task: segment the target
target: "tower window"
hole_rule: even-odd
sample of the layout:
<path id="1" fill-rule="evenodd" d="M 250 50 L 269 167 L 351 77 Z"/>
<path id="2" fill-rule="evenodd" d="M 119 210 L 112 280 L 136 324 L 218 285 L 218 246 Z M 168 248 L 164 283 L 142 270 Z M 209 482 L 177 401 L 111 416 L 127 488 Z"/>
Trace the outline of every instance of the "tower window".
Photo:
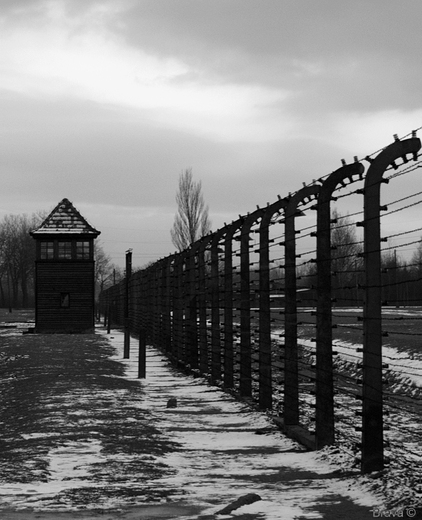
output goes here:
<path id="1" fill-rule="evenodd" d="M 90 249 L 90 242 L 88 241 L 76 241 L 76 259 L 78 259 L 89 260 L 91 256 Z"/>
<path id="2" fill-rule="evenodd" d="M 58 258 L 61 259 L 71 259 L 72 257 L 72 245 L 71 241 L 59 241 L 58 244 Z"/>
<path id="3" fill-rule="evenodd" d="M 42 241 L 40 244 L 40 258 L 43 259 L 53 259 L 54 257 L 54 242 L 52 241 Z"/>

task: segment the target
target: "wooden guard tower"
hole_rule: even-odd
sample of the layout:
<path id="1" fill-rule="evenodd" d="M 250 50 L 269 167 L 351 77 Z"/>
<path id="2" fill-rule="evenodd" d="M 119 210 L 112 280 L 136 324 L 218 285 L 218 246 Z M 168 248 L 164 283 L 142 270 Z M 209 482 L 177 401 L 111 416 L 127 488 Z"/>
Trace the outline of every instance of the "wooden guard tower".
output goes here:
<path id="1" fill-rule="evenodd" d="M 36 322 L 35 331 L 39 333 L 89 333 L 94 331 L 95 278 L 94 273 L 94 240 L 100 233 L 87 222 L 68 199 L 64 198 L 54 209 L 38 228 L 29 233 L 36 240 L 35 291 Z"/>

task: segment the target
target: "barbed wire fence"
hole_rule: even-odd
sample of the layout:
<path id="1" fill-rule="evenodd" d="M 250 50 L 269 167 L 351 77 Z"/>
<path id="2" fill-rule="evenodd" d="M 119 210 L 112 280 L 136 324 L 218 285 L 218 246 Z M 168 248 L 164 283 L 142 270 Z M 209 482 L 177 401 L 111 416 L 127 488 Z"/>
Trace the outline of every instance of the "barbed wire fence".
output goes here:
<path id="1" fill-rule="evenodd" d="M 418 351 L 422 334 L 422 313 L 416 307 L 422 305 L 422 228 L 417 210 L 422 201 L 421 179 L 417 176 L 422 165 L 419 153 L 421 145 L 415 131 L 360 161 L 345 163 L 336 171 L 245 215 L 195 243 L 188 249 L 162 259 L 102 292 L 99 301 L 106 324 L 126 325 L 131 332 L 147 334 L 149 343 L 161 349 L 177 365 L 249 400 L 268 412 L 286 433 L 313 449 L 335 445 L 358 456 L 363 474 L 382 470 L 387 463 L 406 467 L 407 477 L 417 470 L 422 433 L 415 426 L 421 420 L 420 387 L 413 382 L 422 378 L 421 366 L 411 364 L 412 352 Z"/>

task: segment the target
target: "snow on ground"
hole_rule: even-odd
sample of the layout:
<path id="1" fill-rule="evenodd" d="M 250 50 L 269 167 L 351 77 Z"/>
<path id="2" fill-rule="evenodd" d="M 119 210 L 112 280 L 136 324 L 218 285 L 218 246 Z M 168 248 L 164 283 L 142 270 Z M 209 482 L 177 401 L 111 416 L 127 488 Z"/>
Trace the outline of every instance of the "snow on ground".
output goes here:
<path id="1" fill-rule="evenodd" d="M 403 380 L 422 389 L 422 351 L 418 352 L 413 351 L 411 352 L 399 350 L 390 346 L 388 340 L 383 342 L 382 352 L 383 360 L 389 365 L 389 369 L 396 374 L 400 375 Z M 356 362 L 356 358 L 351 359 L 350 355 L 351 347 L 355 352 L 355 356 L 361 357 L 363 355 L 357 349 L 363 346 L 335 340 L 332 345 L 340 355 L 346 359 Z M 421 319 L 421 312 L 420 308 L 383 308 L 387 314 L 399 317 L 409 317 L 417 319 Z M 347 308 L 337 308 L 335 312 L 348 314 L 355 312 L 361 313 L 361 309 Z M 404 337 L 403 343 L 405 346 L 406 342 Z"/>
<path id="2" fill-rule="evenodd" d="M 416 386 L 422 388 L 422 353 L 415 352 L 411 353 L 399 350 L 390 346 L 386 343 L 382 348 L 383 359 L 389 366 L 389 370 L 400 376 L 403 381 Z M 333 350 L 345 360 L 355 364 L 362 361 L 362 344 L 355 344 L 342 340 L 333 339 Z M 299 342 L 313 351 L 315 348 L 315 342 L 304 338 L 299 338 Z M 274 341 L 279 341 L 280 336 L 284 334 L 284 329 L 279 328 L 272 331 L 272 337 Z M 345 312 L 357 311 L 353 309 L 346 309 Z"/>
<path id="3" fill-rule="evenodd" d="M 317 452 L 306 452 L 301 446 L 278 431 L 265 414 L 253 411 L 243 403 L 235 400 L 224 392 L 205 383 L 202 379 L 175 373 L 157 351 L 150 349 L 148 353 L 148 370 L 145 386 L 146 393 L 144 405 L 153 411 L 153 419 L 180 444 L 181 450 L 166 455 L 156 461 L 172 467 L 175 471 L 155 484 L 181 488 L 182 493 L 179 498 L 209 506 L 208 514 L 214 513 L 238 497 L 247 493 L 258 493 L 262 500 L 243 507 L 224 517 L 229 518 L 245 513 L 251 514 L 256 518 L 271 520 L 303 518 L 323 518 L 322 510 L 344 500 L 368 508 L 382 506 L 382 499 L 367 489 L 363 480 L 357 475 L 345 476 L 338 467 L 334 467 Z M 128 378 L 137 378 L 137 359 L 135 355 L 129 360 L 123 360 Z M 113 333 L 112 342 L 121 353 L 123 340 L 120 335 Z M 178 408 L 165 408 L 168 397 L 178 398 Z M 256 435 L 259 430 L 267 433 Z"/>
<path id="4" fill-rule="evenodd" d="M 16 499 L 12 501 L 21 505 L 21 506 L 28 505 L 35 507 L 47 498 L 66 490 L 81 486 L 87 487 L 90 486 L 95 487 L 96 483 L 87 481 L 90 465 L 97 463 L 104 459 L 100 452 L 102 447 L 99 441 L 93 439 L 87 442 L 82 441 L 74 442 L 68 442 L 57 448 L 53 449 L 48 452 L 49 467 L 49 476 L 48 481 L 12 484 L 1 484 L 0 491 L 0 497 L 3 498 L 15 495 Z M 38 436 L 40 438 L 47 436 L 44 434 L 35 434 L 30 437 Z M 22 500 L 21 496 L 25 496 Z"/>
<path id="5" fill-rule="evenodd" d="M 373 487 L 387 495 L 389 503 L 397 506 L 414 505 L 421 505 L 422 497 L 417 488 L 420 484 L 420 470 L 422 459 L 420 440 L 420 401 L 422 386 L 422 353 L 411 349 L 398 350 L 386 344 L 382 346 L 383 361 L 386 365 L 385 372 L 386 380 L 385 423 L 386 461 L 390 460 L 380 478 L 373 481 Z M 360 442 L 359 434 L 354 429 L 360 426 L 360 421 L 354 414 L 360 410 L 361 404 L 357 406 L 352 394 L 359 393 L 359 379 L 361 378 L 362 344 L 355 344 L 342 340 L 333 340 L 333 349 L 337 355 L 334 359 L 334 371 L 347 377 L 349 387 L 346 392 L 342 393 L 340 381 L 335 399 L 336 409 L 336 430 L 346 444 L 344 448 L 339 444 L 340 450 L 326 448 L 328 460 L 333 462 L 337 459 L 350 467 L 356 464 L 355 459 L 359 455 L 359 451 L 352 453 L 351 448 L 356 442 Z M 389 314 L 400 315 L 404 314 L 420 318 L 420 310 L 389 309 Z M 315 351 L 315 342 L 301 337 L 298 342 L 312 355 Z M 273 330 L 273 340 L 277 342 L 284 329 Z M 337 313 L 361 312 L 361 309 L 336 309 Z M 308 399 L 305 393 L 301 398 Z M 313 403 L 313 396 L 308 398 Z M 314 412 L 309 408 L 309 414 Z"/>
<path id="6" fill-rule="evenodd" d="M 403 381 L 422 388 L 422 354 L 414 353 L 410 356 L 409 353 L 394 348 L 387 345 L 383 345 L 383 358 L 389 366 L 389 370 L 400 376 Z M 362 344 L 355 344 L 341 340 L 333 340 L 333 349 L 345 360 L 356 364 L 362 360 Z M 300 344 L 314 350 L 316 344 L 309 339 L 299 338 Z M 277 339 L 283 331 L 281 329 L 273 331 L 273 337 Z"/>

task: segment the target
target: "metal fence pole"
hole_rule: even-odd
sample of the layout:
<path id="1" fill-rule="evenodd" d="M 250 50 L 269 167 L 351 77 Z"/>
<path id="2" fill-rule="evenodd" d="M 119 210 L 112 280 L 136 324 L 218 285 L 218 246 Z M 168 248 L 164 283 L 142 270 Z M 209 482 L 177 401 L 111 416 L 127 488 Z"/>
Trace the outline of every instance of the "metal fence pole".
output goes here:
<path id="1" fill-rule="evenodd" d="M 103 324 L 105 328 L 107 325 L 108 316 L 110 304 L 109 301 L 110 290 L 106 290 L 108 291 L 102 293 L 102 306 L 104 314 L 103 315 L 104 320 Z M 104 296 L 105 294 L 105 298 L 104 300 Z"/>
<path id="2" fill-rule="evenodd" d="M 146 378 L 146 333 L 145 329 L 139 329 L 139 344 L 138 367 L 138 378 Z"/>
<path id="3" fill-rule="evenodd" d="M 147 327 L 148 321 L 148 294 L 147 281 L 148 271 L 144 269 L 141 274 L 140 283 L 140 327 L 148 331 Z"/>
<path id="4" fill-rule="evenodd" d="M 107 322 L 107 334 L 110 334 L 111 330 L 112 314 L 113 306 L 113 302 L 110 298 L 110 300 L 108 303 Z"/>

